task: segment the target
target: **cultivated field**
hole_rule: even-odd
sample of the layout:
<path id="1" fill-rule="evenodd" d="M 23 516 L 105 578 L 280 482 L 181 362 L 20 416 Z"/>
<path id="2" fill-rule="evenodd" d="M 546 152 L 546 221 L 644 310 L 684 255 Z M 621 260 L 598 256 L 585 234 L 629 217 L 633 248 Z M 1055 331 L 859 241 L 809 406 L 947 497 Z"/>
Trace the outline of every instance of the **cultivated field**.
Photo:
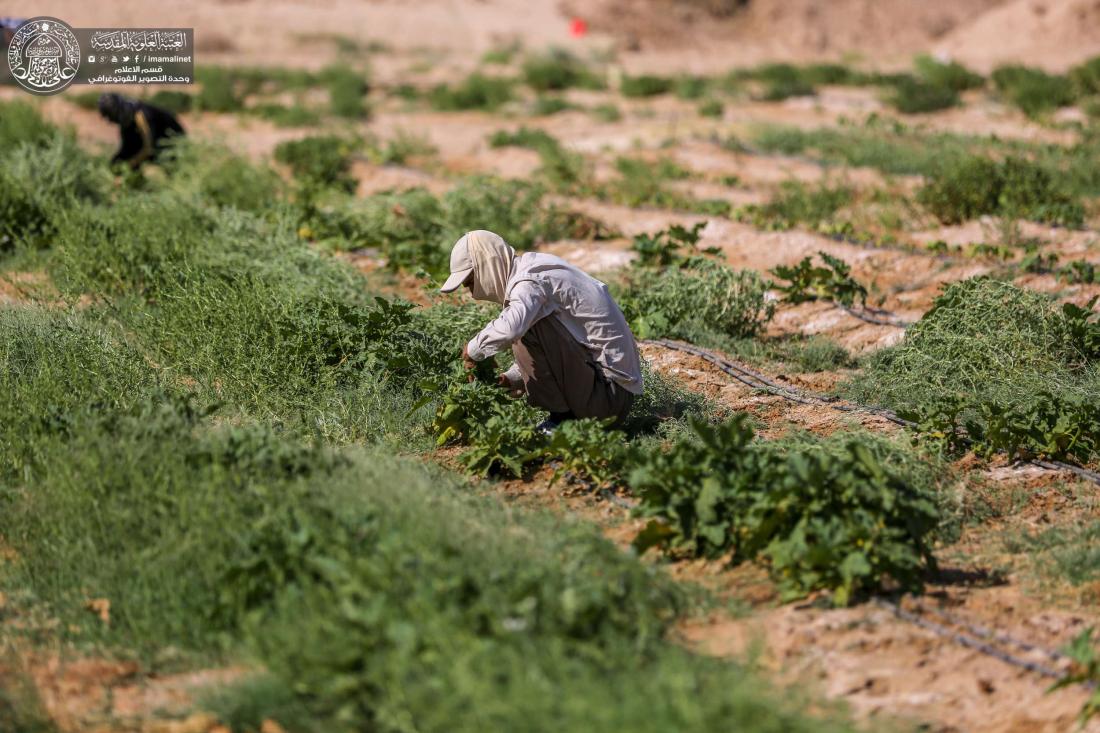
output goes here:
<path id="1" fill-rule="evenodd" d="M 923 37 L 899 60 L 824 48 L 816 61 L 773 45 L 699 63 L 680 36 L 649 52 L 639 19 L 640 52 L 601 25 L 577 39 L 556 7 L 460 2 L 472 43 L 420 44 L 398 4 L 377 3 L 372 33 L 338 24 L 332 6 L 272 4 L 270 36 L 248 35 L 266 11 L 246 3 L 199 3 L 174 22 L 208 29 L 195 87 L 127 92 L 179 113 L 189 138 L 140 174 L 107 168 L 117 132 L 94 111 L 100 89 L 73 87 L 50 99 L 0 91 L 0 732 L 141 731 L 168 733 L 391 731 L 1100 731 L 1100 611 L 1100 55 L 1062 48 L 1055 65 L 980 50 L 969 65 L 920 53 Z M 622 305 L 645 355 L 646 393 L 620 426 L 571 421 L 548 438 L 532 429 L 544 415 L 504 396 L 487 373 L 468 383 L 458 354 L 495 309 L 437 292 L 453 241 L 472 228 L 495 230 L 517 249 L 552 252 L 601 277 Z M 78 25 L 93 22 L 86 4 L 42 9 Z M 424 24 L 426 37 L 443 34 L 453 20 L 438 14 Z M 144 3 L 130 17 L 119 25 L 157 22 Z M 1009 24 L 1005 8 L 975 26 Z"/>

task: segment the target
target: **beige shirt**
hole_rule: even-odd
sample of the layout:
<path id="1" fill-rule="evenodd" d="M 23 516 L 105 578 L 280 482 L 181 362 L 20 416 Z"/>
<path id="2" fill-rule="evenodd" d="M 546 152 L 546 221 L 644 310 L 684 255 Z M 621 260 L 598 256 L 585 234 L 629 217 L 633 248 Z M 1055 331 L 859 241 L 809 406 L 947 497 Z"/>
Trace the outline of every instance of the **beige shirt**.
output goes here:
<path id="1" fill-rule="evenodd" d="M 508 348 L 528 331 L 534 323 L 546 317 L 557 318 L 573 338 L 590 352 L 606 377 L 633 394 L 642 394 L 642 380 L 640 359 L 635 340 L 623 314 L 611 296 L 605 284 L 555 256 L 543 253 L 527 252 L 516 256 L 506 287 L 504 310 L 468 343 L 467 352 L 472 359 L 480 361 Z M 514 382 L 519 380 L 518 367 L 514 363 L 506 375 Z"/>

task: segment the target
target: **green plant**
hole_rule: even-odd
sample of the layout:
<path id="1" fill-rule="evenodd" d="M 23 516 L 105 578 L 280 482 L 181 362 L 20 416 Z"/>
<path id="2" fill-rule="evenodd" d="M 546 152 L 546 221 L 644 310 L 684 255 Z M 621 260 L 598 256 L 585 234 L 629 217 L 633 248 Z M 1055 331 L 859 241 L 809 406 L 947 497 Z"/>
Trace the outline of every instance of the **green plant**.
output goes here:
<path id="1" fill-rule="evenodd" d="M 643 98 L 661 95 L 672 91 L 674 84 L 673 79 L 654 75 L 644 74 L 639 76 L 623 75 L 620 86 L 620 91 L 623 96 L 630 98 Z"/>
<path id="2" fill-rule="evenodd" d="M 1087 363 L 1095 358 L 1100 329 L 1088 320 L 1090 312 L 1068 303 L 1063 309 L 1054 309 L 1046 296 L 993 280 L 976 278 L 948 286 L 920 321 L 908 329 L 903 343 L 872 356 L 863 374 L 847 387 L 854 399 L 886 405 L 920 423 L 919 431 L 957 451 L 973 447 L 984 454 L 1003 450 L 1014 456 L 1050 456 L 1086 460 L 1096 453 L 1099 414 L 1088 381 Z"/>
<path id="3" fill-rule="evenodd" d="M 350 193 L 356 189 L 357 182 L 350 172 L 352 157 L 360 145 L 359 141 L 336 135 L 309 136 L 298 140 L 283 141 L 276 146 L 274 154 L 276 160 L 289 166 L 294 174 L 303 184 L 324 187 L 331 186 Z"/>
<path id="4" fill-rule="evenodd" d="M 447 225 L 447 237 L 451 239 L 450 245 L 468 230 L 483 228 L 499 233 L 510 245 L 520 250 L 530 249 L 538 242 L 552 241 L 570 236 L 575 222 L 571 216 L 557 207 L 544 202 L 545 188 L 537 183 L 510 181 L 488 176 L 475 176 L 463 180 L 441 198 Z"/>
<path id="5" fill-rule="evenodd" d="M 85 110 L 96 111 L 101 93 L 97 91 L 88 91 L 86 92 L 65 94 L 62 98 Z"/>
<path id="6" fill-rule="evenodd" d="M 248 108 L 249 112 L 269 121 L 281 128 L 294 127 L 305 127 L 317 125 L 320 121 L 320 115 L 313 109 L 297 104 L 291 106 L 275 103 L 263 103 Z"/>
<path id="7" fill-rule="evenodd" d="M 766 101 L 780 101 L 791 97 L 815 95 L 816 91 L 813 83 L 803 75 L 797 67 L 784 63 L 765 65 L 757 68 L 752 76 L 765 84 L 761 98 Z"/>
<path id="8" fill-rule="evenodd" d="M 221 67 L 201 66 L 196 71 L 196 79 L 200 85 L 200 90 L 194 101 L 195 106 L 198 110 L 224 113 L 240 111 L 243 107 L 243 95 L 238 93 L 233 75 L 227 70 Z"/>
<path id="9" fill-rule="evenodd" d="M 512 146 L 527 148 L 537 151 L 560 148 L 560 143 L 553 136 L 541 129 L 522 126 L 515 131 L 510 133 L 504 130 L 500 130 L 492 134 L 489 139 L 490 146 L 494 148 Z"/>
<path id="10" fill-rule="evenodd" d="M 1088 685 L 1092 688 L 1092 692 L 1083 705 L 1078 717 L 1081 726 L 1100 713 L 1100 655 L 1093 639 L 1094 627 L 1090 627 L 1077 635 L 1062 651 L 1073 660 L 1074 666 L 1060 679 L 1048 689 L 1048 693 L 1060 689 L 1080 684 Z"/>
<path id="11" fill-rule="evenodd" d="M 667 451 L 637 455 L 629 482 L 641 499 L 641 514 L 652 519 L 634 542 L 639 551 L 657 544 L 673 554 L 714 557 L 731 551 L 733 563 L 765 558 L 786 599 L 798 597 L 818 588 L 830 589 L 836 605 L 846 605 L 860 592 L 877 588 L 886 576 L 907 588 L 921 588 L 923 569 L 934 566 L 930 541 L 940 516 L 929 485 L 914 483 L 900 469 L 912 464 L 885 441 L 849 436 L 826 444 L 804 441 L 781 447 L 752 443 L 753 433 L 742 414 L 725 424 L 712 426 L 693 419 L 691 436 L 675 441 Z"/>
<path id="12" fill-rule="evenodd" d="M 810 64 L 802 68 L 802 75 L 811 83 L 817 85 L 860 85 L 868 82 L 864 75 L 841 63 L 830 63 L 826 62 Z"/>
<path id="13" fill-rule="evenodd" d="M 995 161 L 976 156 L 963 158 L 949 163 L 930 181 L 918 191 L 918 201 L 944 223 L 958 223 L 998 210 L 1000 190 L 1003 184 L 1000 168 Z"/>
<path id="14" fill-rule="evenodd" d="M 614 162 L 618 177 L 594 186 L 593 192 L 597 197 L 630 207 L 650 206 L 682 210 L 711 215 L 726 215 L 730 210 L 729 202 L 719 199 L 698 199 L 669 189 L 665 182 L 690 178 L 690 172 L 667 158 L 650 161 L 637 158 L 620 157 Z"/>
<path id="15" fill-rule="evenodd" d="M 52 245 L 58 222 L 73 207 L 81 203 L 102 203 L 107 200 L 111 177 L 105 166 L 80 148 L 72 138 L 60 134 L 34 143 L 28 141 L 5 150 L 0 167 L 0 254 L 21 247 L 44 248 Z"/>
<path id="16" fill-rule="evenodd" d="M 198 194 L 203 201 L 214 206 L 232 206 L 244 211 L 258 212 L 274 212 L 283 199 L 284 185 L 278 174 L 268 166 L 254 163 L 221 147 L 185 139 L 175 146 L 172 172 L 174 188 Z"/>
<path id="17" fill-rule="evenodd" d="M 337 64 L 323 69 L 320 75 L 328 89 L 330 102 L 330 110 L 335 116 L 351 119 L 361 119 L 366 117 L 369 111 L 366 101 L 366 96 L 369 90 L 369 85 L 364 75 L 351 69 L 346 66 Z"/>
<path id="18" fill-rule="evenodd" d="M 852 189 L 846 186 L 832 187 L 824 183 L 812 188 L 798 181 L 791 180 L 782 182 L 779 190 L 767 204 L 744 206 L 739 212 L 739 218 L 751 222 L 754 226 L 780 230 L 790 229 L 801 224 L 816 229 L 831 219 L 838 210 L 851 202 L 853 195 Z"/>
<path id="19" fill-rule="evenodd" d="M 626 291 L 619 300 L 635 334 L 641 338 L 663 337 L 682 338 L 698 330 L 707 330 L 735 337 L 744 337 L 756 335 L 772 317 L 776 306 L 765 298 L 766 284 L 755 272 L 735 270 L 714 260 L 695 258 L 683 266 L 662 270 L 637 268 L 630 275 Z"/>
<path id="20" fill-rule="evenodd" d="M 541 54 L 528 57 L 523 63 L 522 72 L 525 82 L 538 92 L 565 90 L 572 87 L 582 87 L 592 89 L 602 88 L 602 81 L 591 72 L 583 62 L 567 50 L 556 48 Z"/>
<path id="21" fill-rule="evenodd" d="M 917 74 L 927 84 L 959 92 L 982 87 L 986 81 L 981 75 L 971 71 L 956 61 L 942 61 L 927 55 L 919 55 L 913 63 Z"/>
<path id="22" fill-rule="evenodd" d="M 1016 65 L 999 66 L 992 72 L 992 79 L 998 91 L 1030 117 L 1035 117 L 1073 103 L 1074 99 L 1073 85 L 1067 77 L 1049 74 L 1039 69 Z"/>
<path id="23" fill-rule="evenodd" d="M 459 458 L 464 466 L 473 473 L 485 475 L 495 471 L 514 476 L 523 476 L 525 466 L 541 459 L 547 436 L 535 430 L 535 412 L 519 402 L 508 399 L 501 388 L 482 380 L 467 383 L 459 382 L 451 386 L 437 409 L 431 428 L 438 446 L 459 442 L 472 446 Z"/>
<path id="24" fill-rule="evenodd" d="M 531 114 L 535 116 L 550 116 L 574 107 L 568 101 L 561 97 L 545 95 L 540 95 L 536 99 L 531 109 Z"/>
<path id="25" fill-rule="evenodd" d="M 888 173 L 913 174 L 935 177 L 955 166 L 959 159 L 971 156 L 999 160 L 1010 157 L 1022 158 L 1050 171 L 1055 171 L 1059 189 L 1074 197 L 1093 196 L 1100 192 L 1100 174 L 1095 166 L 1088 165 L 1098 153 L 1100 137 L 1087 132 L 1073 145 L 1035 143 L 998 137 L 932 132 L 871 115 L 863 124 L 844 124 L 837 127 L 808 130 L 770 125 L 757 127 L 752 134 L 752 142 L 762 150 L 789 155 L 802 154 L 826 163 L 873 167 Z M 730 138 L 725 144 L 738 150 L 739 141 Z"/>
<path id="26" fill-rule="evenodd" d="M 1075 350 L 1087 360 L 1093 360 L 1100 359 L 1100 313 L 1095 308 L 1100 296 L 1094 296 L 1082 307 L 1069 302 L 1062 305 L 1062 315 L 1065 320 L 1069 340 Z"/>
<path id="27" fill-rule="evenodd" d="M 600 486 L 605 486 L 621 481 L 626 458 L 626 436 L 623 432 L 610 429 L 613 420 L 584 419 L 567 421 L 559 426 L 551 436 L 545 449 L 546 457 L 558 462 L 551 484 L 563 475 L 571 474 Z"/>
<path id="28" fill-rule="evenodd" d="M 1066 226 L 1081 226 L 1084 220 L 1084 207 L 1077 199 L 1063 191 L 1056 174 L 1043 166 L 1018 157 L 1011 157 L 999 162 L 976 156 L 959 158 L 944 165 L 918 192 L 918 201 L 944 223 L 957 223 L 986 214 L 1019 217 Z"/>
<path id="29" fill-rule="evenodd" d="M 429 93 L 429 101 L 433 108 L 444 111 L 450 111 L 479 109 L 489 111 L 495 110 L 513 98 L 513 81 L 504 78 L 488 77 L 478 73 L 473 73 L 460 84 L 454 87 L 443 85 L 436 86 Z"/>
<path id="30" fill-rule="evenodd" d="M 711 85 L 709 79 L 700 76 L 686 75 L 681 75 L 674 80 L 673 85 L 673 90 L 678 98 L 686 100 L 696 100 L 702 98 L 708 91 Z"/>
<path id="31" fill-rule="evenodd" d="M 634 263 L 644 267 L 667 267 L 673 265 L 684 265 L 690 263 L 692 259 L 700 254 L 719 254 L 718 248 L 707 248 L 700 251 L 697 246 L 706 223 L 701 222 L 688 229 L 680 225 L 673 225 L 654 234 L 639 234 L 633 238 L 632 249 L 638 256 Z"/>
<path id="32" fill-rule="evenodd" d="M 1068 77 L 1073 84 L 1077 97 L 1086 97 L 1092 95 L 1100 94 L 1100 56 L 1095 56 L 1068 70 Z"/>
<path id="33" fill-rule="evenodd" d="M 37 107 L 26 101 L 20 100 L 0 101 L 0 150 L 6 151 L 23 144 L 39 146 L 48 144 L 59 132 L 58 128 L 44 119 L 39 112 Z"/>
<path id="34" fill-rule="evenodd" d="M 505 65 L 510 64 L 514 57 L 521 49 L 521 45 L 518 41 L 511 43 L 494 47 L 484 53 L 481 59 L 482 64 Z"/>
<path id="35" fill-rule="evenodd" d="M 371 140 L 368 145 L 368 157 L 375 163 L 385 165 L 403 165 L 407 163 L 413 158 L 427 158 L 437 154 L 438 150 L 432 142 L 426 136 L 399 128 L 385 143 L 380 143 L 376 140 Z"/>
<path id="36" fill-rule="evenodd" d="M 890 104 L 899 111 L 908 114 L 919 114 L 937 111 L 955 106 L 960 102 L 957 90 L 953 88 L 915 79 L 909 77 L 905 77 L 895 85 L 889 99 Z"/>
<path id="37" fill-rule="evenodd" d="M 904 410 L 899 414 L 918 423 L 918 432 L 942 443 L 951 452 L 958 453 L 972 450 L 987 457 L 996 453 L 1004 453 L 1011 459 L 1053 458 L 1086 461 L 1100 452 L 1100 442 L 1095 437 L 1100 429 L 1100 412 L 1091 399 L 1077 395 L 1062 395 L 1044 390 L 1025 398 L 1006 403 L 996 399 L 971 399 L 961 396 L 923 405 L 913 410 Z"/>
<path id="38" fill-rule="evenodd" d="M 724 108 L 723 104 L 719 101 L 715 99 L 709 99 L 699 104 L 698 113 L 704 117 L 721 118 L 723 114 Z"/>
<path id="39" fill-rule="evenodd" d="M 619 122 L 622 118 L 622 114 L 618 107 L 613 104 L 608 103 L 604 103 L 595 106 L 590 109 L 590 113 L 600 122 L 608 123 Z"/>
<path id="40" fill-rule="evenodd" d="M 1058 274 L 1059 278 L 1075 284 L 1089 284 L 1100 283 L 1100 268 L 1095 264 L 1082 259 L 1071 261 L 1064 266 L 1058 269 Z"/>
<path id="41" fill-rule="evenodd" d="M 813 266 L 811 257 L 806 257 L 794 266 L 778 266 L 769 272 L 777 277 L 789 281 L 789 285 L 776 285 L 777 289 L 784 294 L 786 300 L 792 303 L 797 303 L 822 299 L 830 300 L 850 307 L 858 300 L 861 304 L 865 302 L 867 294 L 866 288 L 851 277 L 849 265 L 841 259 L 822 251 L 818 253 L 824 264 L 820 266 Z"/>

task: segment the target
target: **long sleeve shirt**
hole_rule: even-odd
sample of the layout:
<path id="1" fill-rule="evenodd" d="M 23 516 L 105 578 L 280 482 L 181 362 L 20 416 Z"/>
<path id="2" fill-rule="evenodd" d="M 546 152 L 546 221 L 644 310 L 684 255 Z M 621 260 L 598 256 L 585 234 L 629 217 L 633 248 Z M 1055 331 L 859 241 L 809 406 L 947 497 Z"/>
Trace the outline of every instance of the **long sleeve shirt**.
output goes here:
<path id="1" fill-rule="evenodd" d="M 547 317 L 557 318 L 576 341 L 586 348 L 607 378 L 634 394 L 642 394 L 642 380 L 640 359 L 634 337 L 621 311 L 611 296 L 605 284 L 555 256 L 542 253 L 524 253 L 516 257 L 506 286 L 504 308 L 499 316 L 482 329 L 467 345 L 468 356 L 477 362 L 508 348 L 528 331 L 535 322 Z M 518 366 L 514 364 L 505 374 L 513 383 L 519 380 Z"/>

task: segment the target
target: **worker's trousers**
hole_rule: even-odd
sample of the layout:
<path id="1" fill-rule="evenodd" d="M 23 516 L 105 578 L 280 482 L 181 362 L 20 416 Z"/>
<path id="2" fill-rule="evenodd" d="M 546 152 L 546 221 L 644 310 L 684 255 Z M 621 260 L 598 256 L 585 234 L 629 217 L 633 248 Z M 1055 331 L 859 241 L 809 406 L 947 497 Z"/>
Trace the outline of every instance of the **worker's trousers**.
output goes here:
<path id="1" fill-rule="evenodd" d="M 605 377 L 587 349 L 575 340 L 557 318 L 549 316 L 536 322 L 521 339 L 513 344 L 513 354 L 520 371 L 528 401 L 532 405 L 546 410 L 555 416 L 582 418 L 620 418 L 626 415 L 632 404 L 634 395 Z"/>

